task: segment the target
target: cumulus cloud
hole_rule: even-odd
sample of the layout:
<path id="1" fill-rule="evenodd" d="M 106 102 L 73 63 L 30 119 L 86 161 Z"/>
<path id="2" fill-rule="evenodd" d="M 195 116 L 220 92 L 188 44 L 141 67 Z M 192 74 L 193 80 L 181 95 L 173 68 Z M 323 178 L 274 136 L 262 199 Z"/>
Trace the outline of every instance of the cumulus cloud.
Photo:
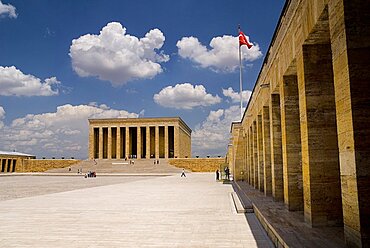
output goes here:
<path id="1" fill-rule="evenodd" d="M 220 37 L 214 37 L 209 44 L 210 50 L 205 46 L 195 37 L 184 37 L 177 42 L 178 54 L 183 58 L 189 59 L 198 65 L 203 68 L 209 68 L 217 72 L 233 72 L 238 68 L 239 60 L 238 43 L 239 45 L 238 37 L 227 35 Z M 253 43 L 253 47 L 249 49 L 242 45 L 242 53 L 243 61 L 253 61 L 263 56 L 258 44 Z"/>
<path id="2" fill-rule="evenodd" d="M 10 16 L 8 17 L 13 18 L 17 18 L 16 8 L 13 6 L 9 4 L 3 4 L 1 0 L 0 3 L 0 17 Z"/>
<path id="3" fill-rule="evenodd" d="M 1 105 L 0 107 L 0 130 L 4 125 L 3 120 L 5 117 L 5 111 L 3 107 Z"/>
<path id="4" fill-rule="evenodd" d="M 168 86 L 164 88 L 157 94 L 155 94 L 153 98 L 156 103 L 162 106 L 171 108 L 182 109 L 191 109 L 195 107 L 204 106 L 208 106 L 222 102 L 221 99 L 218 95 L 214 96 L 208 93 L 203 85 L 197 85 L 193 86 L 192 84 L 188 83 L 184 83 L 182 84 L 177 84 L 173 87 L 174 86 Z"/>
<path id="5" fill-rule="evenodd" d="M 114 86 L 122 85 L 130 81 L 137 79 L 148 79 L 152 78 L 163 71 L 160 63 L 169 61 L 169 56 L 158 50 L 164 45 L 165 37 L 159 29 L 151 29 L 142 39 L 125 33 L 127 29 L 117 22 L 108 23 L 101 31 L 99 35 L 91 34 L 87 34 L 73 40 L 71 45 L 69 54 L 72 60 L 72 65 L 75 72 L 82 77 L 95 76 L 102 80 L 109 80 Z"/>
<path id="6" fill-rule="evenodd" d="M 0 66 L 0 95 L 7 96 L 45 96 L 58 95 L 59 91 L 57 88 L 60 84 L 56 77 L 46 78 L 43 83 L 42 80 L 34 76 L 29 74 L 25 74 L 14 66 L 6 67 Z"/>
<path id="7" fill-rule="evenodd" d="M 192 147 L 193 155 L 206 156 L 208 155 L 213 156 L 218 156 L 216 155 L 225 156 L 227 146 L 229 142 L 230 135 L 230 131 L 231 123 L 235 121 L 240 121 L 240 107 L 235 105 L 230 107 L 226 109 L 219 109 L 215 111 L 211 111 L 205 121 L 198 125 L 196 127 L 192 135 Z"/>
<path id="8" fill-rule="evenodd" d="M 87 119 L 92 118 L 135 118 L 139 116 L 135 113 L 130 113 L 124 110 L 111 109 L 106 104 L 99 105 L 93 103 L 88 105 L 72 105 L 68 104 L 57 107 L 56 112 L 39 114 L 35 115 L 29 114 L 24 117 L 13 120 L 11 124 L 3 126 L 0 130 L 0 150 L 15 150 L 35 154 L 39 156 L 52 156 L 59 157 L 63 156 L 67 157 L 72 156 L 80 158 L 87 158 L 88 132 L 88 123 Z M 2 112 L 0 108 L 0 117 Z"/>
<path id="9" fill-rule="evenodd" d="M 223 95 L 230 98 L 233 103 L 238 102 L 240 102 L 240 94 L 239 92 L 235 92 L 232 87 L 227 88 L 229 89 L 222 89 Z M 243 102 L 248 102 L 251 96 L 252 92 L 253 91 L 246 90 L 242 92 Z"/>

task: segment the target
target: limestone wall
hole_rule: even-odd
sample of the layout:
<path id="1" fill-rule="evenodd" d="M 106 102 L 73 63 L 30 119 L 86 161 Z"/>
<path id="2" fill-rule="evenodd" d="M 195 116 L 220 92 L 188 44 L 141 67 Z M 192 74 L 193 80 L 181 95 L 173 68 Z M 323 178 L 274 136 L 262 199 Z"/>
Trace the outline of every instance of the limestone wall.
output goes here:
<path id="1" fill-rule="evenodd" d="M 181 158 L 179 159 L 169 159 L 169 164 L 170 164 L 179 168 L 183 168 L 186 170 L 190 170 L 194 172 L 214 172 L 221 167 L 220 166 L 220 165 L 225 163 L 225 158 Z"/>
<path id="2" fill-rule="evenodd" d="M 191 156 L 191 138 L 189 134 L 184 131 L 184 130 L 180 128 L 180 133 L 179 131 L 180 139 L 179 137 L 180 145 L 180 149 L 179 154 L 180 158 L 190 158 Z"/>
<path id="3" fill-rule="evenodd" d="M 61 160 L 57 159 L 25 159 L 27 160 L 23 160 L 23 166 L 17 166 L 16 171 L 17 172 L 43 172 L 50 169 L 57 168 L 64 168 L 77 163 L 81 161 L 80 160 L 72 159 L 65 159 Z"/>

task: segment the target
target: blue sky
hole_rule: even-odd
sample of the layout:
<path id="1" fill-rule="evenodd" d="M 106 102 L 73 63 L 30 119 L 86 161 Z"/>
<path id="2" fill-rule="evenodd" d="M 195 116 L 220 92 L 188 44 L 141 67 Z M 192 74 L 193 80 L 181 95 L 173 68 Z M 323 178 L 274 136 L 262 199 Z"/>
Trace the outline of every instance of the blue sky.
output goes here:
<path id="1" fill-rule="evenodd" d="M 140 0 L 132 1 L 61 1 L 57 0 L 13 1 L 1 0 L 0 8 L 0 150 L 14 150 L 36 154 L 40 157 L 87 157 L 87 118 L 116 117 L 145 117 L 180 116 L 193 130 L 193 155 L 225 155 L 230 122 L 240 119 L 238 107 L 239 73 L 237 65 L 237 25 L 241 24 L 242 29 L 254 46 L 249 50 L 243 46 L 244 70 L 244 100 L 248 99 L 258 74 L 284 3 L 282 0 L 252 1 L 223 0 L 203 1 L 175 1 L 171 0 L 149 1 Z"/>

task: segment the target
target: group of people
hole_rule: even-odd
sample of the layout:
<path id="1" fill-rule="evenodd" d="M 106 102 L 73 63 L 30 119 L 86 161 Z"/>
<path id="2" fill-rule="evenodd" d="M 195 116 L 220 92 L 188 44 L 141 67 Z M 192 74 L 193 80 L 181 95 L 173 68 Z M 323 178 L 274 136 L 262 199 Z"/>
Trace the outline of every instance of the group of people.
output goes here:
<path id="1" fill-rule="evenodd" d="M 159 160 L 154 160 L 154 164 L 159 164 Z"/>
<path id="2" fill-rule="evenodd" d="M 225 178 L 226 180 L 230 180 L 230 171 L 228 167 L 225 167 L 224 170 L 225 174 Z M 220 180 L 220 172 L 217 168 L 216 173 L 216 180 Z"/>
<path id="3" fill-rule="evenodd" d="M 85 174 L 85 178 L 92 177 L 96 177 L 96 172 L 94 171 L 89 171 Z"/>

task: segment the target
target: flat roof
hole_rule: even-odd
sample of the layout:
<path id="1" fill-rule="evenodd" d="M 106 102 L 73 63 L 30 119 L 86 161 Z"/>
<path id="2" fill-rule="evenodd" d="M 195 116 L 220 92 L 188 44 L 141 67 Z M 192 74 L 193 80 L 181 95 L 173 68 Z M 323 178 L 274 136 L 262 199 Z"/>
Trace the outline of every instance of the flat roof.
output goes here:
<path id="1" fill-rule="evenodd" d="M 0 155 L 5 155 L 20 156 L 33 157 L 37 157 L 34 155 L 24 153 L 8 151 L 0 151 Z"/>
<path id="2" fill-rule="evenodd" d="M 120 121 L 124 122 L 127 121 L 127 122 L 131 121 L 135 122 L 136 120 L 137 122 L 144 121 L 154 122 L 157 121 L 177 121 L 181 123 L 191 134 L 192 130 L 181 118 L 182 117 L 145 117 L 143 118 L 94 118 L 88 119 L 89 123 L 99 123 L 107 121 L 115 121 L 120 122 Z"/>

